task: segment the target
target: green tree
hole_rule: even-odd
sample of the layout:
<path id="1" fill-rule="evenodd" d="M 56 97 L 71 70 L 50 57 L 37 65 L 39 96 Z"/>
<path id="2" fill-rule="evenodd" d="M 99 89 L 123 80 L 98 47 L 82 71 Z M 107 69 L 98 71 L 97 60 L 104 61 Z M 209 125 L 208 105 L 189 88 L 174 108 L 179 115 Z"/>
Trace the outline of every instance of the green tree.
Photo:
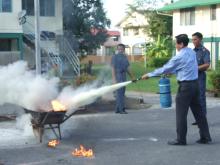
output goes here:
<path id="1" fill-rule="evenodd" d="M 145 27 L 144 31 L 148 36 L 152 38 L 152 42 L 146 44 L 146 51 L 145 53 L 146 57 L 145 59 L 147 60 L 145 64 L 152 66 L 158 67 L 162 65 L 166 62 L 168 61 L 172 54 L 173 47 L 172 36 L 172 17 L 167 14 L 163 14 L 159 13 L 155 7 L 155 6 L 159 6 L 159 3 L 165 2 L 162 0 L 136 0 L 134 4 L 129 6 L 130 12 L 138 12 L 146 17 L 148 23 Z"/>
<path id="2" fill-rule="evenodd" d="M 172 16 L 168 14 L 164 14 L 157 12 L 157 8 L 155 8 L 156 5 L 157 7 L 159 3 L 164 2 L 163 0 L 135 0 L 135 3 L 131 5 L 127 6 L 129 7 L 128 13 L 137 12 L 143 15 L 147 18 L 148 22 L 148 25 L 146 25 L 145 32 L 148 36 L 152 37 L 155 42 L 158 38 L 158 34 L 159 35 L 163 37 L 172 36 Z"/>
<path id="3" fill-rule="evenodd" d="M 161 34 L 160 36 L 159 34 L 156 42 L 152 42 L 146 46 L 147 50 L 147 56 L 150 57 L 154 57 L 158 58 L 165 57 L 170 57 L 172 52 L 172 49 L 168 49 L 167 45 L 171 44 L 173 44 L 169 42 L 173 41 L 169 38 L 171 37 L 161 38 Z"/>
<path id="4" fill-rule="evenodd" d="M 157 39 L 156 42 L 151 42 L 147 44 L 146 45 L 146 50 L 145 54 L 147 62 L 146 60 L 146 62 L 147 66 L 156 67 L 160 67 L 166 63 L 170 58 L 172 56 L 173 46 L 172 38 L 170 36 L 164 37 L 163 37 L 159 34 Z"/>
<path id="5" fill-rule="evenodd" d="M 167 37 L 172 36 L 172 17 L 164 15 L 161 15 L 156 12 L 156 11 L 153 11 L 149 12 L 145 12 L 145 15 L 148 19 L 148 25 L 147 25 L 145 30 L 148 35 L 153 38 L 154 42 L 155 41 L 158 39 L 158 35 L 159 35 L 166 38 Z"/>
<path id="6" fill-rule="evenodd" d="M 71 31 L 75 38 L 77 38 L 79 42 L 79 48 L 81 52 L 90 52 L 95 49 L 99 47 L 100 47 L 101 44 L 105 42 L 108 36 L 106 31 L 106 27 L 110 26 L 110 21 L 106 16 L 106 14 L 103 8 L 103 3 L 99 0 L 63 0 L 63 18 L 64 30 Z"/>

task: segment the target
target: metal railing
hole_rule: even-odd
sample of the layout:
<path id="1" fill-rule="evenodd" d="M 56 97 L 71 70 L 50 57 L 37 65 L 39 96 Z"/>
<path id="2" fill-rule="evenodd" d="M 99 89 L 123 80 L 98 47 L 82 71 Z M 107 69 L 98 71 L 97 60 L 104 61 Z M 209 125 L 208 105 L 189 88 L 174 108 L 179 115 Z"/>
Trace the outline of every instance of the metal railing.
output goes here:
<path id="1" fill-rule="evenodd" d="M 59 71 L 61 77 L 63 73 L 62 67 L 63 69 L 62 65 L 63 66 L 61 57 L 57 54 L 55 50 L 55 46 L 53 47 L 49 46 L 47 47 L 43 47 L 42 45 L 40 46 L 41 50 L 42 61 L 46 62 L 45 63 L 49 60 L 49 63 L 51 63 L 51 65 L 57 64 L 59 67 Z M 27 21 L 24 25 L 23 23 L 23 29 L 24 35 L 26 38 L 27 39 L 33 44 L 35 43 L 35 37 L 34 30 L 34 26 L 28 22 Z M 47 40 L 47 36 L 43 36 L 45 40 Z M 42 44 L 42 41 L 41 42 Z M 46 57 L 48 58 L 45 58 Z"/>
<path id="2" fill-rule="evenodd" d="M 54 46 L 52 46 L 52 44 L 46 47 L 45 46 L 41 46 L 41 49 L 43 53 L 45 53 L 48 58 L 48 59 L 52 64 L 56 64 L 59 66 L 60 70 L 60 73 L 62 76 L 63 72 L 64 58 L 66 58 L 72 67 L 74 76 L 76 76 L 80 75 L 80 62 L 78 57 L 74 50 L 72 48 L 69 42 L 63 37 L 62 43 L 63 47 L 62 54 L 59 50 L 58 52 L 57 49 L 55 45 L 55 40 L 53 41 L 47 36 L 42 33 L 41 34 L 42 39 L 43 37 L 43 41 L 41 41 L 41 45 L 44 42 L 54 42 Z M 27 20 L 23 26 L 24 35 L 33 45 L 35 41 L 34 29 L 34 26 L 30 23 Z"/>
<path id="3" fill-rule="evenodd" d="M 1 51 L 0 54 L 0 65 L 9 65 L 7 64 L 12 63 L 19 60 L 19 58 L 20 52 L 18 51 Z"/>
<path id="4" fill-rule="evenodd" d="M 80 76 L 80 61 L 74 50 L 72 49 L 70 44 L 67 40 L 67 39 L 64 38 L 63 41 L 63 51 L 64 55 L 68 60 L 72 66 L 73 68 L 74 74 L 78 76 L 79 74 Z"/>

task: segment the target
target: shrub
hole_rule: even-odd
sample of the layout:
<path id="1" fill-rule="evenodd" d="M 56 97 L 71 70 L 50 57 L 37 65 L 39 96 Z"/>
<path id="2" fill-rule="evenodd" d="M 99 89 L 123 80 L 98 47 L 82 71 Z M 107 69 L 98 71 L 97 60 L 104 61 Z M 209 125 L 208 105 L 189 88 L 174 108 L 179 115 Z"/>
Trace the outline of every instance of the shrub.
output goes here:
<path id="1" fill-rule="evenodd" d="M 145 55 L 149 58 L 156 58 L 167 57 L 171 57 L 173 48 L 173 44 L 172 39 L 168 36 L 169 37 L 164 37 L 160 35 L 158 35 L 158 37 L 157 41 L 149 42 L 151 43 L 146 44 L 146 50 Z"/>
<path id="2" fill-rule="evenodd" d="M 218 62 L 217 65 L 216 70 L 211 72 L 209 75 L 209 80 L 213 87 L 214 92 L 218 94 L 220 94 L 220 62 Z"/>
<path id="3" fill-rule="evenodd" d="M 96 76 L 93 76 L 86 73 L 84 73 L 82 74 L 75 79 L 75 85 L 78 86 L 82 85 L 83 84 L 88 83 L 95 80 L 96 78 Z"/>
<path id="4" fill-rule="evenodd" d="M 147 62 L 146 60 L 146 62 L 147 66 L 154 67 L 160 67 L 164 65 L 170 58 L 172 56 L 173 44 L 172 39 L 168 36 L 165 37 L 165 36 L 158 35 L 157 41 L 151 42 L 146 45 L 146 50 L 145 54 Z"/>
<path id="5" fill-rule="evenodd" d="M 161 67 L 166 63 L 168 62 L 170 58 L 168 57 L 163 57 L 159 58 L 150 58 L 147 62 L 147 66 L 152 67 Z"/>

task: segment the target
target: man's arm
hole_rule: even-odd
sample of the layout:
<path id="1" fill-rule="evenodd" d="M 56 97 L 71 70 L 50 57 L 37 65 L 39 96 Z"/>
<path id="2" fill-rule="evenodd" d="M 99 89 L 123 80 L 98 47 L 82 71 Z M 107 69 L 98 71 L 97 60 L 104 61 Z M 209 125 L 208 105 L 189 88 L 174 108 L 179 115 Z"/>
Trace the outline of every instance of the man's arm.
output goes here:
<path id="1" fill-rule="evenodd" d="M 115 56 L 116 58 L 115 54 L 113 57 L 112 55 L 111 62 L 111 66 L 112 70 L 111 68 L 112 76 L 112 83 L 116 83 L 116 78 L 115 65 Z"/>
<path id="2" fill-rule="evenodd" d="M 204 64 L 199 65 L 198 67 L 199 71 L 205 71 L 209 68 L 210 64 L 210 53 L 208 49 L 205 48 L 203 49 L 204 53 L 205 53 L 203 58 Z"/>
<path id="3" fill-rule="evenodd" d="M 133 73 L 130 68 L 131 67 L 128 67 L 127 72 L 131 79 L 132 80 L 136 79 L 135 78 Z"/>
<path id="4" fill-rule="evenodd" d="M 112 67 L 112 79 L 113 83 L 116 83 L 116 80 L 115 69 L 116 68 Z"/>
<path id="5" fill-rule="evenodd" d="M 157 76 L 163 74 L 172 74 L 176 73 L 176 69 L 179 64 L 179 61 L 178 56 L 175 56 L 171 58 L 163 67 L 156 69 L 152 72 L 145 74 L 142 76 L 142 79 L 147 79 L 151 77 Z"/>
<path id="6" fill-rule="evenodd" d="M 208 63 L 203 64 L 198 66 L 199 71 L 205 71 L 209 68 L 210 64 Z"/>

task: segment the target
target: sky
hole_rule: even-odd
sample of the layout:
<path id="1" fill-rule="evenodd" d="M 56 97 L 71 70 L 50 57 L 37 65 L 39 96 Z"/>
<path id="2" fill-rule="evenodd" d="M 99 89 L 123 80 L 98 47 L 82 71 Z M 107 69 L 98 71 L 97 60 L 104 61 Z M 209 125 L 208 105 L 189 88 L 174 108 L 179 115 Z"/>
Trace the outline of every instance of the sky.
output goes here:
<path id="1" fill-rule="evenodd" d="M 131 4 L 135 1 L 133 0 L 102 0 L 103 4 L 104 4 L 104 8 L 107 13 L 107 17 L 111 20 L 111 29 L 118 29 L 114 27 L 116 26 L 115 25 L 121 21 L 126 15 L 126 9 L 128 8 L 127 4 Z M 163 0 L 166 2 L 170 2 L 170 0 Z M 176 0 L 173 2 L 178 1 Z"/>
<path id="2" fill-rule="evenodd" d="M 107 13 L 107 16 L 110 20 L 111 18 L 111 28 L 115 28 L 113 27 L 118 23 L 125 17 L 126 13 L 127 4 L 132 4 L 133 0 L 102 0 L 104 5 L 104 8 Z"/>

